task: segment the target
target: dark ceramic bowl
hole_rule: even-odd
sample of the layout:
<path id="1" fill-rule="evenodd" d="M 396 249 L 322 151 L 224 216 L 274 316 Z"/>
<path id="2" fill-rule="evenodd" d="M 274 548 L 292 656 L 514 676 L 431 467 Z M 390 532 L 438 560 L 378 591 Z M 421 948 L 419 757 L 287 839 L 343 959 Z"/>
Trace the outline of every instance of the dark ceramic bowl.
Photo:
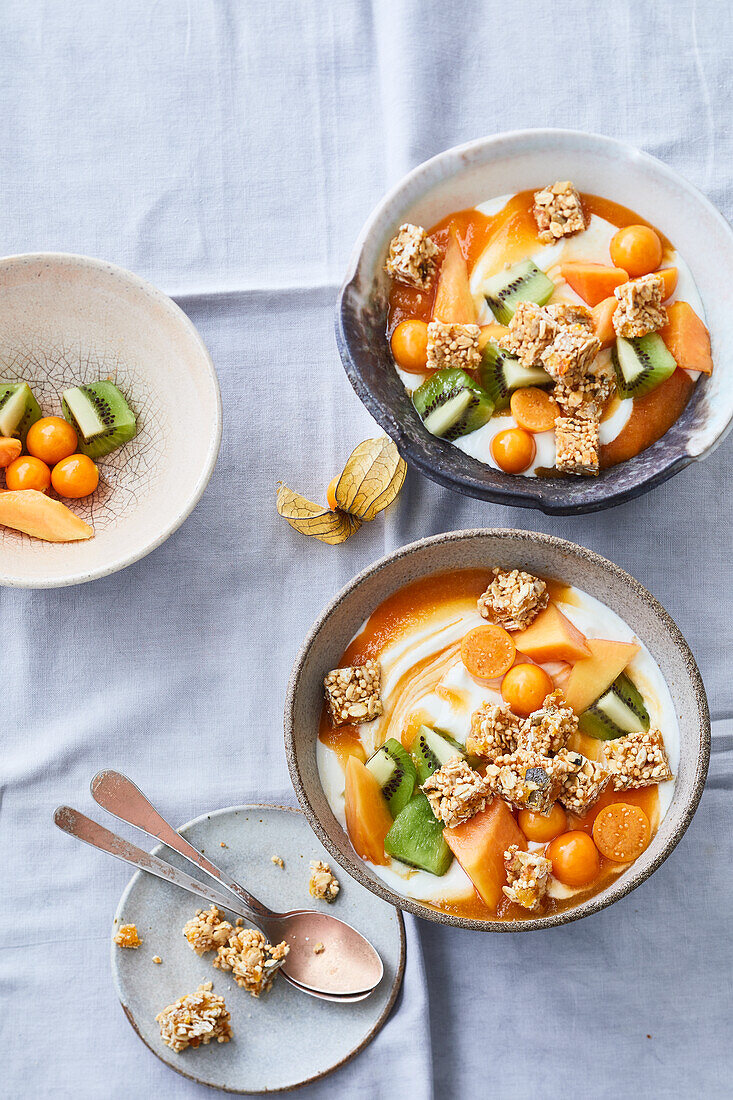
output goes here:
<path id="1" fill-rule="evenodd" d="M 677 845 L 694 815 L 705 783 L 710 751 L 710 722 L 705 691 L 693 655 L 671 617 L 646 589 L 612 562 L 576 544 L 544 534 L 516 530 L 484 529 L 441 534 L 409 545 L 376 562 L 350 582 L 319 617 L 305 641 L 290 677 L 285 710 L 285 742 L 291 778 L 301 805 L 319 839 L 347 872 L 383 899 L 427 919 L 466 928 L 505 932 L 517 932 L 557 926 L 597 912 L 629 893 L 657 869 Z M 385 598 L 417 579 L 437 573 L 464 568 L 488 568 L 490 564 L 542 573 L 595 595 L 622 618 L 651 651 L 669 687 L 680 727 L 680 758 L 672 800 L 648 849 L 604 891 L 561 913 L 524 921 L 483 922 L 438 911 L 391 890 L 356 854 L 342 826 L 332 812 L 321 785 L 315 756 L 325 672 L 337 666 L 343 651 L 363 622 Z"/>
<path id="2" fill-rule="evenodd" d="M 336 328 L 339 351 L 349 379 L 365 406 L 394 441 L 407 461 L 444 486 L 481 499 L 542 510 L 552 514 L 586 513 L 607 508 L 642 494 L 711 451 L 723 438 L 733 421 L 733 330 L 729 323 L 733 298 L 733 234 L 727 223 L 704 196 L 660 161 L 612 139 L 573 131 L 539 130 L 503 134 L 452 148 L 415 168 L 386 196 L 371 215 L 356 244 L 338 302 Z M 496 196 L 546 184 L 556 178 L 571 178 L 580 190 L 601 195 L 629 207 L 659 227 L 672 240 L 691 270 L 703 301 L 712 338 L 715 373 L 700 380 L 685 411 L 662 439 L 635 457 L 592 478 L 530 478 L 497 471 L 426 432 L 394 368 L 385 336 L 389 279 L 383 269 L 389 243 L 400 224 L 409 221 L 429 227 L 452 211 L 470 207 Z"/>

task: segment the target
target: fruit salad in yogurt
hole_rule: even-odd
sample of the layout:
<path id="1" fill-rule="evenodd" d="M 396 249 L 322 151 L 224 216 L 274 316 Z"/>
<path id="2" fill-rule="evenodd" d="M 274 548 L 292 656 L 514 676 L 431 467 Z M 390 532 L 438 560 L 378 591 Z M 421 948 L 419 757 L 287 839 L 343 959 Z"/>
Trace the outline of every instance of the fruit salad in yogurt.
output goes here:
<path id="1" fill-rule="evenodd" d="M 395 366 L 427 431 L 496 469 L 526 476 L 592 476 L 641 452 L 664 434 L 684 410 L 700 374 L 711 374 L 713 364 L 702 304 L 688 266 L 669 240 L 630 210 L 598 196 L 578 192 L 571 181 L 558 181 L 539 190 L 501 196 L 471 209 L 453 212 L 430 230 L 404 223 L 390 244 L 386 267 L 391 279 L 387 334 Z"/>
<path id="2" fill-rule="evenodd" d="M 519 921 L 567 909 L 603 890 L 632 864 L 648 846 L 671 800 L 679 757 L 679 732 L 670 693 L 654 658 L 625 622 L 592 594 L 520 570 L 495 567 L 434 575 L 406 586 L 379 605 L 349 644 L 337 668 L 327 673 L 318 744 L 319 775 L 331 809 L 348 834 L 356 853 L 396 892 L 440 910 L 475 919 Z"/>

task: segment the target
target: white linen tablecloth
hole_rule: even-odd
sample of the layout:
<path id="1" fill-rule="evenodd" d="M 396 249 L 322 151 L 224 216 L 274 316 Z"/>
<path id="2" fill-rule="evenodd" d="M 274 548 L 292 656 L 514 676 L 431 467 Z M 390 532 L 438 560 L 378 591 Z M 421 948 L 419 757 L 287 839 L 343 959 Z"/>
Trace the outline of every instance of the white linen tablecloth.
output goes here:
<path id="1" fill-rule="evenodd" d="M 353 574 L 388 550 L 426 534 L 468 526 L 514 526 L 558 533 L 608 555 L 646 584 L 675 617 L 698 658 L 711 701 L 714 737 L 709 784 L 689 832 L 665 865 L 635 893 L 594 918 L 543 934 L 479 935 L 411 921 L 405 990 L 393 1018 L 366 1054 L 302 1096 L 411 1097 L 730 1096 L 730 1047 L 733 712 L 729 655 L 733 640 L 730 443 L 643 499 L 598 515 L 563 519 L 485 504 L 445 492 L 411 471 L 398 505 L 339 549 L 298 537 L 274 512 L 277 479 L 318 498 L 355 443 L 375 431 L 340 367 L 333 336 L 334 299 L 354 238 L 375 202 L 406 170 L 445 147 L 503 129 L 549 125 L 592 130 L 625 139 L 666 160 L 732 216 L 733 144 L 730 125 L 731 12 L 722 0 L 531 3 L 350 0 L 239 2 L 148 0 L 5 0 L 0 9 L 0 221 L 3 253 L 58 249 L 100 256 L 132 269 L 175 297 L 200 329 L 218 368 L 224 405 L 224 444 L 211 484 L 193 515 L 162 548 L 122 573 L 73 590 L 0 592 L 2 654 L 0 851 L 4 890 L 0 914 L 0 1079 L 9 1098 L 204 1097 L 206 1090 L 173 1074 L 140 1045 L 116 1003 L 108 966 L 110 922 L 127 870 L 64 838 L 50 822 L 57 802 L 89 810 L 88 779 L 103 765 L 129 771 L 176 822 L 218 806 L 255 799 L 293 802 L 282 746 L 283 689 L 300 640 L 321 607 Z"/>

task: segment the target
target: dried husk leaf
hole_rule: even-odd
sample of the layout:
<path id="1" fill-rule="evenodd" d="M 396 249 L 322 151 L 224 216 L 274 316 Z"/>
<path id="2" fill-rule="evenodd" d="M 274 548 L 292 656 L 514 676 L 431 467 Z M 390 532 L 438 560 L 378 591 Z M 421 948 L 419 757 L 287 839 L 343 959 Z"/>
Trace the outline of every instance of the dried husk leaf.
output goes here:
<path id="1" fill-rule="evenodd" d="M 343 542 L 361 526 L 361 520 L 338 509 L 334 511 L 312 502 L 281 484 L 277 493 L 276 504 L 278 512 L 295 530 L 329 544 L 335 545 Z"/>
<path id="2" fill-rule="evenodd" d="M 362 520 L 371 521 L 396 498 L 402 487 L 406 474 L 406 464 L 400 456 L 395 443 L 387 436 L 366 440 L 357 446 L 348 459 L 335 490 L 336 500 L 339 508 Z"/>

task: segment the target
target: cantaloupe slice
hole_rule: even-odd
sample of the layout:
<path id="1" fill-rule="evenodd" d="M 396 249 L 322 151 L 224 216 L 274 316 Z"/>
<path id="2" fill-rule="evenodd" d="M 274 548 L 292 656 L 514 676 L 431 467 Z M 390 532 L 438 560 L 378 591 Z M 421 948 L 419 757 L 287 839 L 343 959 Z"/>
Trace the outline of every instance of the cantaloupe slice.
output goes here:
<path id="1" fill-rule="evenodd" d="M 678 269 L 673 267 L 661 269 L 655 273 L 663 278 L 664 284 L 663 297 L 663 301 L 667 301 L 675 291 L 678 279 Z"/>
<path id="2" fill-rule="evenodd" d="M 25 490 L 0 492 L 0 524 L 49 542 L 69 542 L 90 539 L 94 534 L 93 528 L 86 523 L 62 503 L 36 490 Z"/>
<path id="3" fill-rule="evenodd" d="M 618 304 L 617 299 L 613 295 L 604 299 L 592 308 L 592 314 L 595 334 L 600 341 L 602 348 L 607 348 L 613 345 L 616 339 L 616 333 L 612 321 L 613 315 Z"/>
<path id="4" fill-rule="evenodd" d="M 565 661 L 571 663 L 590 657 L 590 653 L 585 637 L 551 601 L 526 630 L 512 634 L 518 652 L 530 657 L 538 663 L 554 661 Z"/>
<path id="5" fill-rule="evenodd" d="M 455 232 L 450 232 L 444 258 L 441 266 L 433 309 L 433 319 L 448 323 L 475 324 L 477 319 L 476 307 L 470 289 L 467 265 Z"/>
<path id="6" fill-rule="evenodd" d="M 491 323 L 481 326 L 479 337 L 479 348 L 482 352 L 486 345 L 490 340 L 496 342 L 503 336 L 509 332 L 508 327 L 495 323 Z"/>
<path id="7" fill-rule="evenodd" d="M 575 262 L 569 262 L 561 265 L 561 274 L 569 286 L 590 306 L 594 306 L 613 294 L 614 288 L 629 280 L 627 272 L 622 269 L 599 264 Z"/>
<path id="8" fill-rule="evenodd" d="M 569 736 L 566 748 L 572 751 L 580 753 L 588 759 L 600 762 L 602 759 L 604 748 L 606 742 L 600 739 L 591 737 L 579 730 Z"/>
<path id="9" fill-rule="evenodd" d="M 710 337 L 706 327 L 689 303 L 679 300 L 667 307 L 668 323 L 658 331 L 679 367 L 711 374 L 713 369 L 713 361 L 711 355 Z"/>
<path id="10" fill-rule="evenodd" d="M 506 872 L 504 866 L 504 853 L 513 843 L 526 850 L 526 840 L 506 803 L 497 796 L 488 807 L 460 825 L 442 830 L 445 840 L 487 906 L 495 912 L 502 898 L 502 887 L 506 882 Z"/>
<path id="11" fill-rule="evenodd" d="M 348 758 L 345 774 L 345 813 L 348 834 L 358 855 L 374 864 L 384 865 L 389 862 L 384 850 L 384 839 L 392 825 L 393 820 L 377 779 L 355 755 Z"/>
<path id="12" fill-rule="evenodd" d="M 22 449 L 22 445 L 19 439 L 8 437 L 0 437 L 0 468 L 4 468 L 20 456 Z"/>
<path id="13" fill-rule="evenodd" d="M 565 694 L 568 705 L 579 715 L 601 696 L 626 667 L 630 661 L 640 648 L 638 644 L 601 639 L 587 639 L 587 645 L 591 655 L 587 658 L 576 663 L 571 672 L 565 687 Z"/>

